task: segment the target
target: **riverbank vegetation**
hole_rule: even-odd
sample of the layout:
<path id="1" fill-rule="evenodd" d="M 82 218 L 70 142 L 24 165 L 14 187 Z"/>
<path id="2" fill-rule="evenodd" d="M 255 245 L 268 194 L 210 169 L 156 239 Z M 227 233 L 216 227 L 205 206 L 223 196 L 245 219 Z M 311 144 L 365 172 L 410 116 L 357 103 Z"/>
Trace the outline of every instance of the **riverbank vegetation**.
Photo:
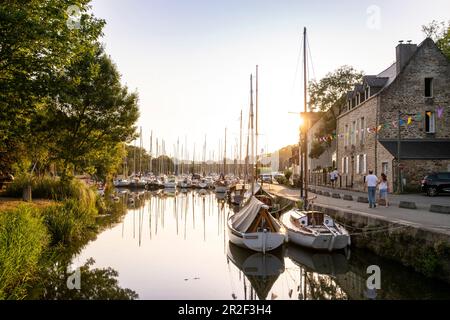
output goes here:
<path id="1" fill-rule="evenodd" d="M 90 269 L 92 261 L 82 267 L 84 287 L 82 291 L 72 292 L 67 288 L 65 282 L 71 273 L 68 267 L 74 254 L 78 253 L 87 242 L 95 238 L 100 231 L 119 221 L 125 212 L 126 208 L 121 202 L 117 203 L 111 202 L 96 195 L 93 189 L 82 183 L 78 187 L 77 192 L 66 198 L 59 201 L 52 201 L 47 206 L 37 207 L 30 204 L 22 204 L 14 209 L 0 211 L 0 299 L 20 299 L 41 298 L 48 293 L 47 288 L 52 287 L 58 280 L 58 290 L 53 288 L 54 297 L 66 298 L 62 293 L 66 292 L 69 297 L 84 297 L 94 299 L 107 299 L 107 292 L 111 294 L 110 298 L 136 298 L 135 292 L 118 287 L 116 279 L 117 273 L 111 269 Z M 97 290 L 85 282 L 86 277 L 90 278 L 93 286 L 99 288 L 105 284 L 104 290 Z M 104 204 L 101 208 L 98 204 L 99 200 Z M 45 289 L 37 290 L 36 287 Z"/>
<path id="2" fill-rule="evenodd" d="M 96 191 L 74 176 L 81 174 L 98 181 L 108 184 L 126 157 L 126 144 L 136 137 L 135 123 L 139 117 L 137 92 L 131 92 L 121 82 L 121 76 L 116 66 L 100 42 L 106 22 L 94 16 L 91 11 L 90 0 L 31 0 L 26 2 L 15 0 L 0 4 L 0 128 L 0 177 L 12 174 L 15 178 L 1 195 L 8 197 L 0 209 L 0 299 L 28 299 L 30 286 L 38 280 L 38 276 L 54 267 L 54 261 L 69 263 L 73 253 L 96 234 L 105 222 L 98 218 L 118 208 L 96 195 Z M 34 198 L 43 199 L 38 203 L 21 204 L 18 200 L 30 192 Z M 102 281 L 111 283 L 114 272 L 108 271 L 99 274 Z"/>

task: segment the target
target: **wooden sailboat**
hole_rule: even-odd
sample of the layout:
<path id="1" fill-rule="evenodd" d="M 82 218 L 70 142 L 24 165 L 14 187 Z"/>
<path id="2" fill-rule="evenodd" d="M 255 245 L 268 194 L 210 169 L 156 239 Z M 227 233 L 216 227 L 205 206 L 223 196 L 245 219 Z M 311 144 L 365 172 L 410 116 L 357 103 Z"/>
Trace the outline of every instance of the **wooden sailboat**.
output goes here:
<path id="1" fill-rule="evenodd" d="M 345 248 L 346 246 L 350 245 L 350 236 L 346 229 L 336 222 L 329 216 L 321 212 L 293 209 L 282 216 L 281 221 L 287 232 L 289 241 L 298 245 L 314 249 L 325 250 L 331 251 Z M 308 171 L 308 163 L 307 158 L 308 152 L 307 148 L 308 144 L 307 140 L 308 118 L 304 122 L 306 126 L 304 135 L 305 137 L 303 142 L 304 146 L 303 159 L 300 160 L 300 164 L 304 163 L 304 172 L 301 177 L 304 177 L 304 185 L 305 195 L 303 199 L 304 206 L 307 207 L 308 197 L 307 185 L 308 181 L 307 175 Z M 304 114 L 307 115 L 307 79 L 306 72 L 307 68 L 306 59 L 307 58 L 306 51 L 306 28 L 304 28 L 303 42 L 304 62 Z"/>
<path id="2" fill-rule="evenodd" d="M 228 228 L 229 240 L 236 245 L 250 249 L 259 252 L 265 253 L 281 246 L 285 241 L 285 236 L 284 229 L 276 219 L 269 213 L 269 207 L 258 199 L 255 195 L 255 173 L 252 171 L 252 180 L 251 195 L 249 199 L 239 211 L 228 218 Z M 251 74 L 250 79 L 250 91 L 251 97 L 250 101 L 251 116 L 250 118 L 252 137 L 251 136 L 252 146 L 252 155 L 254 150 L 253 137 L 253 82 Z"/>

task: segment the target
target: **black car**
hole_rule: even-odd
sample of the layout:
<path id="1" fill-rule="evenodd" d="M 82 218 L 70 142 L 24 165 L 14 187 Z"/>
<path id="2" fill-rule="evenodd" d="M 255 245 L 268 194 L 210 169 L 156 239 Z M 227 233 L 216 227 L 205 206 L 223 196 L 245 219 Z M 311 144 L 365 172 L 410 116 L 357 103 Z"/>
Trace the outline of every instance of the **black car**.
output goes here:
<path id="1" fill-rule="evenodd" d="M 450 172 L 441 172 L 439 173 L 433 173 L 426 176 L 422 181 L 422 191 L 426 193 L 429 196 L 436 196 L 440 193 L 450 193 Z"/>

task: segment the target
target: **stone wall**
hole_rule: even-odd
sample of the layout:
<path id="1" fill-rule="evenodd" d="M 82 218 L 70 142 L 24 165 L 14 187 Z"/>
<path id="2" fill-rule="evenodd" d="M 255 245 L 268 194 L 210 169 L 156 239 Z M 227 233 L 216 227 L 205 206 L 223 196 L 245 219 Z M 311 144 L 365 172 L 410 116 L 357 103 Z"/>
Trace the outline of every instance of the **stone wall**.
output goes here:
<path id="1" fill-rule="evenodd" d="M 352 247 L 367 249 L 382 257 L 396 261 L 407 267 L 411 267 L 417 272 L 421 273 L 429 277 L 435 278 L 450 283 L 450 236 L 445 234 L 417 227 L 396 223 L 390 222 L 384 219 L 372 216 L 354 213 L 349 210 L 333 208 L 324 205 L 314 204 L 314 209 L 325 213 L 347 226 L 347 228 L 352 234 Z M 370 232 L 370 230 L 378 230 L 375 232 Z"/>
<path id="2" fill-rule="evenodd" d="M 406 160 L 401 162 L 405 165 L 402 175 L 406 180 L 406 189 L 416 189 L 420 188 L 421 184 L 421 180 L 428 174 L 434 172 L 450 171 L 450 160 Z"/>
<path id="3" fill-rule="evenodd" d="M 380 123 L 389 123 L 379 134 L 380 139 L 397 139 L 398 135 L 398 129 L 391 125 L 393 121 L 398 121 L 398 110 L 405 114 L 410 114 L 412 115 L 421 114 L 421 121 L 414 122 L 410 125 L 403 125 L 401 132 L 401 139 L 450 139 L 450 62 L 439 50 L 431 40 L 425 40 L 404 70 L 397 77 L 392 84 L 381 92 L 380 115 Z M 440 119 L 436 118 L 436 134 L 427 134 L 425 131 L 425 113 L 428 111 L 435 111 L 437 106 L 444 106 L 444 116 Z M 424 98 L 425 92 L 425 78 L 433 78 L 433 99 Z"/>
<path id="4" fill-rule="evenodd" d="M 376 169 L 376 150 L 378 147 L 376 134 L 365 131 L 364 133 L 365 137 L 362 145 L 359 141 L 359 133 L 356 138 L 356 144 L 345 146 L 345 138 L 338 138 L 337 155 L 337 159 L 338 171 L 340 172 L 342 181 L 342 187 L 352 188 L 358 190 L 363 190 L 364 186 L 364 177 L 371 169 L 375 171 Z M 338 118 L 337 127 L 337 131 L 338 135 L 345 134 L 345 125 L 348 125 L 350 129 L 353 121 L 357 121 L 363 117 L 365 122 L 364 128 L 377 126 L 377 110 L 379 102 L 379 96 L 374 96 L 358 106 L 343 114 Z M 366 172 L 357 173 L 356 167 L 357 163 L 356 157 L 361 154 L 366 154 Z M 349 157 L 349 167 L 348 174 L 345 174 L 342 165 L 342 157 Z"/>

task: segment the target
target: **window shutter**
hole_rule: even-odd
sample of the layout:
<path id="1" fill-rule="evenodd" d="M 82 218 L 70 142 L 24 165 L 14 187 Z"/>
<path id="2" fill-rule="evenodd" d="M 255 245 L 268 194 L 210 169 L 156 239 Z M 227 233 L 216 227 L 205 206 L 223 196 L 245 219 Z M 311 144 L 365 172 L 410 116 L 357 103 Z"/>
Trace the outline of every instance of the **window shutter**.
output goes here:
<path id="1" fill-rule="evenodd" d="M 433 111 L 430 118 L 430 131 L 431 133 L 435 133 L 436 131 L 436 127 L 435 114 Z"/>
<path id="2" fill-rule="evenodd" d="M 360 172 L 359 173 L 360 169 L 359 171 L 360 165 L 360 156 L 359 154 L 356 158 L 357 162 L 356 160 L 356 173 L 359 174 Z"/>
<path id="3" fill-rule="evenodd" d="M 366 173 L 367 171 L 367 163 L 366 154 L 364 154 L 363 157 L 363 173 Z"/>

